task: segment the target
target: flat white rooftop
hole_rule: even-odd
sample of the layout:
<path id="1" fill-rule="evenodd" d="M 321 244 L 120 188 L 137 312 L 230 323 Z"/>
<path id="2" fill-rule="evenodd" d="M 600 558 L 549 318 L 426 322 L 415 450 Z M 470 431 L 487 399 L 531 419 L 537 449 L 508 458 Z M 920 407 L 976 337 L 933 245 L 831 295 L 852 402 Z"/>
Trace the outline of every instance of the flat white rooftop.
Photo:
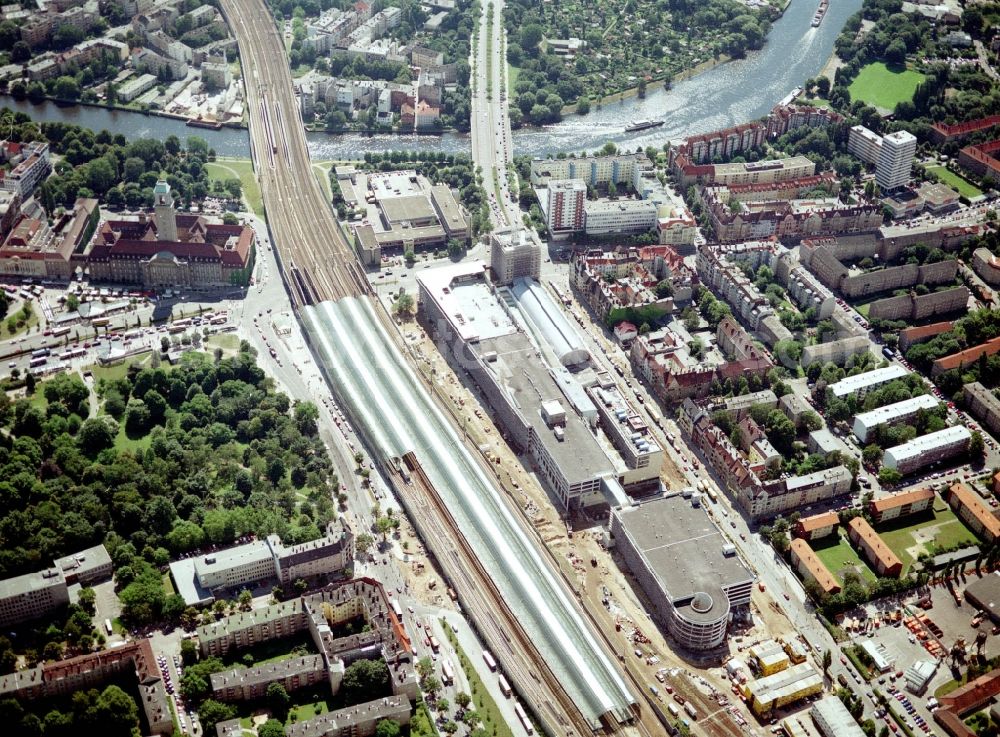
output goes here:
<path id="1" fill-rule="evenodd" d="M 879 385 L 906 376 L 909 372 L 897 363 L 890 366 L 847 377 L 835 383 L 830 387 L 836 397 L 844 397 L 860 390 Z"/>

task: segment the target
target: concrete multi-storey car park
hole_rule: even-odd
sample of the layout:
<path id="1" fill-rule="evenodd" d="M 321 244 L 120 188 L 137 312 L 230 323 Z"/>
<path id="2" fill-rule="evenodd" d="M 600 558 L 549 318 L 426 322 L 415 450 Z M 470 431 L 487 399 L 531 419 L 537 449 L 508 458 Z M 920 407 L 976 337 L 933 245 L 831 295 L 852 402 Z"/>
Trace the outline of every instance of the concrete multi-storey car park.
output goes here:
<path id="1" fill-rule="evenodd" d="M 609 527 L 615 545 L 653 603 L 652 609 L 681 647 L 696 651 L 710 650 L 724 643 L 731 621 L 748 607 L 754 576 L 737 556 L 734 547 L 727 542 L 694 495 L 675 494 L 654 498 L 633 506 L 612 510 Z"/>

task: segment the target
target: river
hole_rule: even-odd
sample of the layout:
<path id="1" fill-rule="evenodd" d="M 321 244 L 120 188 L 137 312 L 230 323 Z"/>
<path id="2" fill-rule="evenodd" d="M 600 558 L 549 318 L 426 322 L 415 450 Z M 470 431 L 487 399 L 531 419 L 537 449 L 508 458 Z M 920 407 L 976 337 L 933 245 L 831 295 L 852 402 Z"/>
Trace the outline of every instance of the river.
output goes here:
<path id="1" fill-rule="evenodd" d="M 594 109 L 586 116 L 570 115 L 560 123 L 540 129 L 519 130 L 513 133 L 515 153 L 539 156 L 565 151 L 595 150 L 609 141 L 630 147 L 652 145 L 759 118 L 807 78 L 817 76 L 832 53 L 834 42 L 848 17 L 860 9 L 862 0 L 833 0 L 820 28 L 809 25 L 818 3 L 811 0 L 793 0 L 782 17 L 775 22 L 763 49 L 675 84 L 670 90 L 650 89 L 645 99 L 629 98 Z M 207 130 L 189 127 L 179 120 L 97 107 L 59 105 L 48 101 L 37 104 L 5 97 L 1 104 L 30 115 L 36 121 L 69 121 L 96 130 L 107 129 L 130 138 L 200 135 L 220 156 L 249 157 L 249 137 L 244 129 Z M 307 138 L 312 158 L 319 160 L 361 158 L 364 153 L 416 148 L 433 151 L 458 152 L 470 150 L 468 135 L 449 133 L 438 136 L 417 136 L 308 133 Z M 628 122 L 641 119 L 666 119 L 666 125 L 636 134 L 624 134 L 623 129 Z"/>

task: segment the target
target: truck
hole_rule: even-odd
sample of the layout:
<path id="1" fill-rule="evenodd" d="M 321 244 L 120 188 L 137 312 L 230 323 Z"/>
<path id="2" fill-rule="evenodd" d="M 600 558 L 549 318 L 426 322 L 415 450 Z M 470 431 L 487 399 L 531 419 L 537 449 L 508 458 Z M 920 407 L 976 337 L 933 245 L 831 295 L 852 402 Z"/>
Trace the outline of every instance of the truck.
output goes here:
<path id="1" fill-rule="evenodd" d="M 691 702 L 684 703 L 684 709 L 691 718 L 693 720 L 697 720 L 697 713 Z"/>
<path id="2" fill-rule="evenodd" d="M 680 712 L 676 705 L 672 703 L 668 703 L 667 706 L 668 710 L 673 717 L 679 717 Z"/>

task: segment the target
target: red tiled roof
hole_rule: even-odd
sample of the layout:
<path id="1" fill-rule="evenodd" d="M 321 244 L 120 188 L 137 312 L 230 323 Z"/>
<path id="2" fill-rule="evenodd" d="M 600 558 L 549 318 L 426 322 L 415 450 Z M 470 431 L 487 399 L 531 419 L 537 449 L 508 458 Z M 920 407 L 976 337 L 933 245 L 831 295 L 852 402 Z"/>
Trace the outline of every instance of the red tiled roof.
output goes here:
<path id="1" fill-rule="evenodd" d="M 802 518 L 798 521 L 798 525 L 804 533 L 830 526 L 837 526 L 839 523 L 839 516 L 834 512 L 831 511 Z"/>
<path id="2" fill-rule="evenodd" d="M 823 591 L 828 594 L 838 592 L 841 587 L 833 575 L 812 549 L 806 541 L 800 538 L 796 538 L 792 540 L 790 548 L 793 558 L 797 558 L 815 580 Z"/>
<path id="3" fill-rule="evenodd" d="M 932 373 L 936 374 L 968 365 L 976 361 L 983 356 L 991 356 L 1000 351 L 1000 336 L 987 342 L 935 360 L 932 366 Z"/>
<path id="4" fill-rule="evenodd" d="M 934 497 L 934 493 L 932 489 L 926 488 L 906 492 L 898 493 L 870 502 L 870 508 L 873 512 L 880 513 L 884 511 L 909 504 L 911 504 Z"/>
<path id="5" fill-rule="evenodd" d="M 951 711 L 956 715 L 960 716 L 987 703 L 994 696 L 1000 693 L 1000 669 L 994 669 L 939 699 L 942 708 Z"/>

